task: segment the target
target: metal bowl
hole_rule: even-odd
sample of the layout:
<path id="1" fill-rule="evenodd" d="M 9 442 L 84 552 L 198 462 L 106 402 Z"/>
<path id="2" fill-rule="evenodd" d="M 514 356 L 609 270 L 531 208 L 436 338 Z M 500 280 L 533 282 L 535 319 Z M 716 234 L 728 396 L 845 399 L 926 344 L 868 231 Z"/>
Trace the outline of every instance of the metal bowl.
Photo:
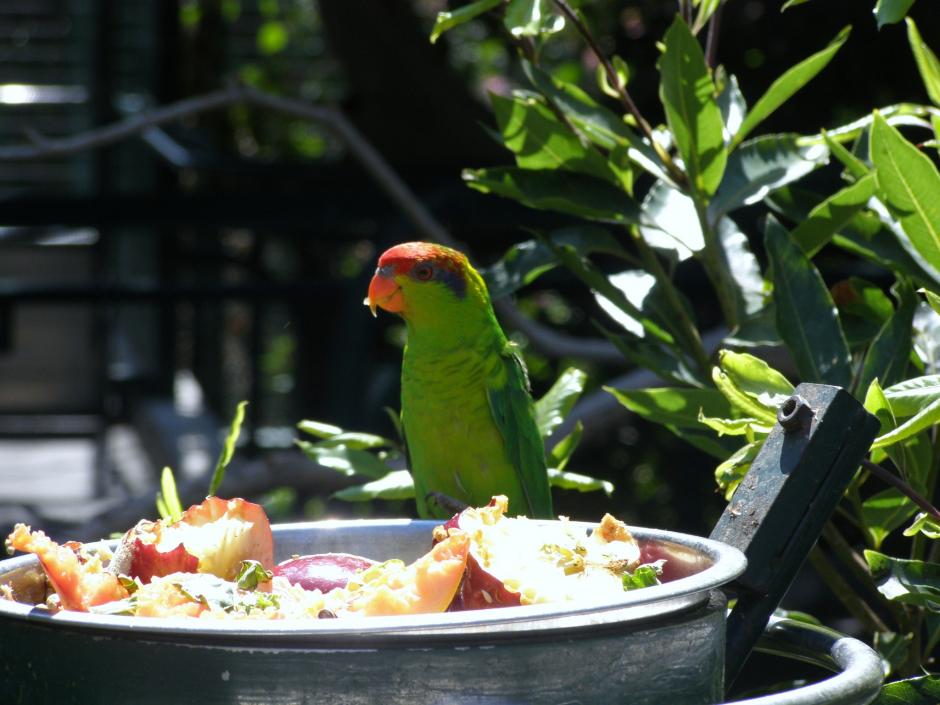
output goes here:
<path id="1" fill-rule="evenodd" d="M 13 601 L 0 601 L 0 694 L 5 702 L 250 703 L 663 703 L 714 703 L 722 697 L 725 633 L 725 600 L 718 588 L 743 572 L 746 560 L 738 550 L 714 541 L 667 531 L 631 528 L 645 560 L 667 559 L 663 585 L 624 593 L 616 601 L 524 606 L 443 614 L 355 619 L 216 622 L 180 619 L 148 619 L 49 611 Z M 433 521 L 386 520 L 317 522 L 274 526 L 278 561 L 298 553 L 349 552 L 380 560 L 395 557 L 409 561 L 428 551 Z M 34 556 L 24 556 L 0 562 L 0 584 L 10 585 L 19 599 L 35 601 L 42 573 Z M 589 532 L 592 524 L 571 522 Z"/>

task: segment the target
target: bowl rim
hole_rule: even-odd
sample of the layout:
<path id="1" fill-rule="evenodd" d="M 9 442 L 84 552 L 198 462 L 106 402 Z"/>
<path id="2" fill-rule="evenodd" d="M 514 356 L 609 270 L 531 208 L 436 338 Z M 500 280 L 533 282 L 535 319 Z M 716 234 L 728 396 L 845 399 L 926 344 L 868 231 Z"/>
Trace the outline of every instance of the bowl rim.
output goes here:
<path id="1" fill-rule="evenodd" d="M 746 567 L 746 557 L 736 548 L 714 540 L 673 531 L 630 526 L 629 530 L 639 542 L 669 544 L 694 552 L 711 562 L 702 571 L 655 586 L 625 592 L 619 599 L 503 607 L 496 609 L 414 615 L 330 619 L 238 620 L 204 620 L 188 618 L 146 618 L 65 611 L 53 613 L 42 607 L 0 599 L 0 620 L 28 621 L 38 626 L 118 633 L 134 638 L 163 637 L 203 640 L 233 639 L 261 637 L 272 643 L 297 640 L 366 643 L 372 638 L 389 639 L 468 636 L 515 636 L 613 625 L 636 624 L 669 616 L 707 602 L 711 592 L 739 576 Z M 355 519 L 278 524 L 272 525 L 276 543 L 278 534 L 317 531 L 427 530 L 427 537 L 440 521 L 412 519 Z M 0 561 L 0 582 L 12 571 L 39 566 L 35 555 L 24 555 Z M 597 526 L 596 522 L 568 521 L 568 525 L 589 530 Z M 113 547 L 117 540 L 85 544 L 91 548 L 102 543 Z M 529 520 L 545 523 L 559 520 Z"/>

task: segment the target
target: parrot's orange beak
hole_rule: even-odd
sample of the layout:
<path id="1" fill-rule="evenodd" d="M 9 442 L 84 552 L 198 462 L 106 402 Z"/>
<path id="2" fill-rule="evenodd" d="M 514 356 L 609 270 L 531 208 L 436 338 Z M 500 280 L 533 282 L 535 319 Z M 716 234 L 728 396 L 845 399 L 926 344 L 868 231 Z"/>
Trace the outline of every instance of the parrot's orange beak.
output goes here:
<path id="1" fill-rule="evenodd" d="M 379 307 L 393 313 L 400 313 L 404 307 L 404 300 L 399 286 L 391 276 L 378 272 L 372 278 L 368 291 L 368 298 L 363 302 L 369 306 L 373 316 L 377 315 L 376 311 Z"/>

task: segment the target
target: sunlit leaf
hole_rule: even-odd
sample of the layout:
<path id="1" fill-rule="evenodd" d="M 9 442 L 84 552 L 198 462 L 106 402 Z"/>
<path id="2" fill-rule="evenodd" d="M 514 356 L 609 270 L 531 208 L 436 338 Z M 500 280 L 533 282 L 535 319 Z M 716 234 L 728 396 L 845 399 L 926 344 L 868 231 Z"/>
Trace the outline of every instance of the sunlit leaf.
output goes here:
<path id="1" fill-rule="evenodd" d="M 936 611 L 940 610 L 940 564 L 916 560 L 909 560 L 894 558 L 875 551 L 865 550 L 864 555 L 873 578 L 880 593 L 889 600 L 914 605 Z"/>
<path id="2" fill-rule="evenodd" d="M 885 389 L 885 396 L 888 400 L 894 413 L 901 417 L 909 417 L 921 412 L 931 404 L 940 399 L 940 375 L 934 374 L 910 379 L 900 382 Z"/>
<path id="3" fill-rule="evenodd" d="M 447 31 L 465 23 L 501 4 L 503 0 L 477 0 L 452 11 L 439 12 L 430 36 L 431 43 L 435 43 L 440 36 Z"/>
<path id="4" fill-rule="evenodd" d="M 611 496 L 615 490 L 614 486 L 611 482 L 576 473 L 564 471 L 553 468 L 549 468 L 548 473 L 550 485 L 562 489 L 573 490 L 581 492 L 603 491 L 607 496 Z"/>
<path id="5" fill-rule="evenodd" d="M 929 514 L 922 512 L 917 515 L 913 523 L 903 533 L 906 537 L 914 536 L 919 533 L 933 540 L 940 539 L 940 520 Z"/>
<path id="6" fill-rule="evenodd" d="M 638 223 L 640 216 L 639 205 L 623 191 L 607 182 L 580 174 L 555 170 L 533 170 L 510 167 L 498 167 L 488 169 L 464 170 L 463 177 L 470 187 L 484 193 L 491 193 L 516 200 L 529 207 L 554 211 L 598 221 L 622 224 Z"/>
<path id="7" fill-rule="evenodd" d="M 579 369 L 570 367 L 563 371 L 555 382 L 545 395 L 535 402 L 535 413 L 537 426 L 542 437 L 547 438 L 564 420 L 582 393 L 587 379 L 586 373 Z"/>
<path id="8" fill-rule="evenodd" d="M 669 126 L 694 190 L 707 198 L 715 192 L 724 173 L 727 155 L 723 137 L 723 121 L 715 96 L 715 89 L 700 45 L 685 23 L 677 16 L 664 37 L 666 48 L 659 65 L 661 75 L 660 96 Z"/>
<path id="9" fill-rule="evenodd" d="M 854 183 L 847 186 L 826 199 L 810 212 L 808 218 L 802 222 L 791 232 L 791 236 L 810 258 L 823 248 L 851 219 L 854 215 L 864 208 L 875 192 L 876 183 L 874 174 L 870 173 Z"/>
<path id="10" fill-rule="evenodd" d="M 937 399 L 898 426 L 893 430 L 876 438 L 872 445 L 873 450 L 892 445 L 912 436 L 929 427 L 940 422 L 940 399 Z"/>
<path id="11" fill-rule="evenodd" d="M 554 11 L 555 7 L 551 0 L 509 0 L 504 17 L 504 25 L 513 37 L 537 37 L 544 34 L 551 34 L 562 30 L 565 24 L 564 17 Z"/>
<path id="12" fill-rule="evenodd" d="M 345 488 L 334 493 L 335 497 L 342 500 L 357 502 L 371 501 L 376 499 L 389 500 L 401 500 L 414 498 L 414 485 L 412 476 L 408 470 L 396 470 L 388 473 L 380 478 L 361 485 Z"/>
<path id="13" fill-rule="evenodd" d="M 831 60 L 847 39 L 851 28 L 846 26 L 832 41 L 828 46 L 792 67 L 774 81 L 764 94 L 751 109 L 734 139 L 733 145 L 740 144 L 750 132 L 820 72 Z"/>
<path id="14" fill-rule="evenodd" d="M 931 308 L 940 316 L 940 295 L 931 291 L 921 288 L 917 292 L 923 295 Z"/>
<path id="15" fill-rule="evenodd" d="M 775 414 L 777 409 L 793 394 L 794 388 L 792 384 L 785 376 L 761 359 L 747 353 L 740 353 L 729 350 L 720 350 L 718 356 L 718 366 L 729 378 L 736 388 L 754 400 L 766 410 Z"/>
<path id="16" fill-rule="evenodd" d="M 852 376 L 848 346 L 833 301 L 819 273 L 784 229 L 772 216 L 768 216 L 765 234 L 765 244 L 772 267 L 778 329 L 791 354 L 803 380 L 833 384 L 847 388 Z"/>
<path id="17" fill-rule="evenodd" d="M 713 430 L 720 435 L 726 435 L 737 436 L 742 435 L 752 438 L 759 436 L 768 434 L 772 427 L 763 420 L 752 418 L 726 419 L 707 417 L 703 414 L 700 414 L 699 421 Z"/>
<path id="18" fill-rule="evenodd" d="M 841 323 L 850 347 L 858 347 L 867 346 L 878 334 L 896 312 L 890 299 L 879 286 L 858 277 L 850 277 L 832 285 L 831 294 L 837 306 Z M 859 388 L 868 387 L 866 383 Z"/>
<path id="19" fill-rule="evenodd" d="M 726 74 L 723 67 L 719 66 L 716 70 L 716 83 L 723 88 L 717 97 L 717 101 L 724 125 L 724 139 L 726 144 L 730 143 L 739 130 L 747 112 L 746 100 L 740 90 L 736 77 L 730 74 Z"/>
<path id="20" fill-rule="evenodd" d="M 547 460 L 550 466 L 560 472 L 564 470 L 568 462 L 579 444 L 583 434 L 583 422 L 577 421 L 572 431 L 565 436 L 556 443 L 547 454 Z"/>
<path id="21" fill-rule="evenodd" d="M 715 474 L 716 483 L 723 490 L 726 501 L 730 501 L 735 490 L 749 470 L 752 463 L 763 445 L 764 439 L 760 439 L 741 447 L 716 467 Z"/>
<path id="22" fill-rule="evenodd" d="M 238 403 L 228 432 L 224 441 L 223 446 L 211 479 L 208 491 L 208 496 L 215 496 L 224 478 L 226 469 L 232 459 L 245 416 L 245 410 L 248 404 L 247 400 Z"/>
<path id="23" fill-rule="evenodd" d="M 390 470 L 389 466 L 371 452 L 343 446 L 323 446 L 305 441 L 294 441 L 307 457 L 320 465 L 337 471 L 346 476 L 359 475 L 375 478 L 384 477 Z"/>
<path id="24" fill-rule="evenodd" d="M 913 19 L 909 17 L 906 19 L 908 38 L 919 71 L 929 97 L 934 104 L 940 106 L 940 61 L 934 52 L 923 40 Z"/>
<path id="25" fill-rule="evenodd" d="M 699 428 L 699 411 L 710 417 L 732 417 L 731 406 L 722 394 L 715 390 L 676 388 L 658 388 L 627 390 L 622 390 L 606 387 L 604 389 L 610 393 L 625 407 L 644 418 L 659 424 L 694 429 Z"/>
<path id="26" fill-rule="evenodd" d="M 674 252 L 678 262 L 687 259 L 704 248 L 704 239 L 693 200 L 661 179 L 650 188 L 643 201 L 644 223 L 640 227 L 640 232 L 646 242 L 655 248 Z"/>
<path id="27" fill-rule="evenodd" d="M 873 701 L 871 705 L 936 705 L 940 700 L 940 677 L 932 676 L 921 676 L 904 680 L 890 682 L 883 686 L 877 698 Z"/>
<path id="28" fill-rule="evenodd" d="M 907 522 L 916 511 L 916 506 L 911 500 L 894 488 L 888 488 L 866 499 L 862 504 L 861 514 L 864 526 L 875 549 L 879 549 L 883 541 L 894 531 Z"/>
<path id="29" fill-rule="evenodd" d="M 866 389 L 872 380 L 878 378 L 883 385 L 891 385 L 905 378 L 912 347 L 911 338 L 913 321 L 917 300 L 913 290 L 907 283 L 900 282 L 895 290 L 899 301 L 898 308 L 877 334 L 865 356 L 858 384 L 860 389 Z"/>
<path id="30" fill-rule="evenodd" d="M 722 217 L 717 226 L 718 246 L 724 259 L 727 263 L 733 284 L 739 318 L 744 319 L 757 313 L 765 307 L 767 302 L 767 287 L 757 258 L 752 251 L 748 238 L 730 217 Z"/>
<path id="31" fill-rule="evenodd" d="M 161 517 L 172 522 L 178 521 L 182 517 L 183 509 L 179 496 L 173 472 L 170 467 L 164 467 L 161 474 L 160 485 L 161 489 L 157 496 L 157 506 Z"/>
<path id="32" fill-rule="evenodd" d="M 877 170 L 877 179 L 887 208 L 900 223 L 914 247 L 935 270 L 940 270 L 940 199 L 936 198 L 940 190 L 940 174 L 929 158 L 908 141 L 876 112 L 870 143 L 871 158 Z"/>

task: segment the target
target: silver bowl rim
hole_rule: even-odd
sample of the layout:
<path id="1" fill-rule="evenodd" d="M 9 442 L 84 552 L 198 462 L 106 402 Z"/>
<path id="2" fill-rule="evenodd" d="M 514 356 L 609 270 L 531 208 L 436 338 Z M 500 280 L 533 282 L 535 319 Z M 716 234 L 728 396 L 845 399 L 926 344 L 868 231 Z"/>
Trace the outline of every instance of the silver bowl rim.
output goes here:
<path id="1" fill-rule="evenodd" d="M 44 608 L 0 599 L 0 620 L 11 619 L 80 630 L 106 630 L 139 637 L 170 635 L 193 637 L 264 637 L 274 642 L 302 637 L 341 637 L 355 639 L 375 636 L 444 635 L 521 628 L 528 632 L 550 631 L 582 621 L 600 623 L 661 617 L 705 602 L 711 590 L 731 582 L 745 570 L 746 558 L 738 549 L 718 541 L 673 531 L 629 526 L 634 537 L 640 541 L 670 543 L 695 552 L 711 561 L 711 565 L 696 573 L 655 586 L 624 592 L 622 597 L 614 601 L 584 601 L 575 603 L 526 605 L 485 610 L 397 616 L 330 619 L 239 620 L 221 621 L 186 618 L 144 618 L 65 611 L 53 613 Z M 431 530 L 442 522 L 430 520 L 395 519 L 333 520 L 272 525 L 273 534 L 289 531 L 339 530 L 346 528 L 370 529 L 426 528 L 430 542 Z M 31 554 L 0 561 L 0 581 L 8 572 L 38 564 L 38 559 Z M 568 525 L 588 530 L 597 526 L 593 522 L 570 521 Z M 114 546 L 117 541 L 102 541 L 107 545 Z M 532 520 L 547 523 L 555 520 Z"/>

